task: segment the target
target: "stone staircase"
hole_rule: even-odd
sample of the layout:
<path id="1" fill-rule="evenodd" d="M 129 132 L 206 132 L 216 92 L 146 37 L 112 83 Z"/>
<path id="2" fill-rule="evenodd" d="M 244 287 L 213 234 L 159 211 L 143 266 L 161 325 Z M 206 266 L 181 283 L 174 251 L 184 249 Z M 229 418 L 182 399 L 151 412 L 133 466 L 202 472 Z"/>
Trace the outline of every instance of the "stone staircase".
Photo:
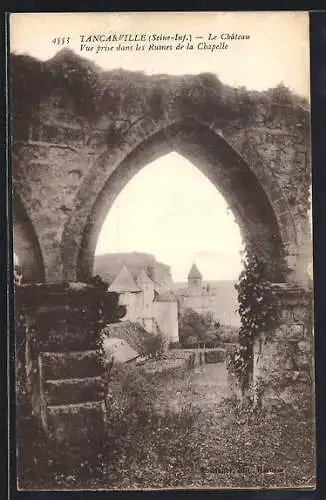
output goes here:
<path id="1" fill-rule="evenodd" d="M 90 439 L 94 440 L 96 435 L 100 436 L 103 431 L 105 408 L 103 392 L 103 381 L 102 376 L 103 370 L 98 359 L 98 353 L 94 350 L 87 351 L 53 352 L 43 352 L 39 354 L 40 405 L 41 409 L 41 418 L 44 428 L 50 437 L 54 438 L 58 441 L 66 440 L 79 442 Z"/>
<path id="2" fill-rule="evenodd" d="M 50 439 L 66 443 L 86 444 L 105 439 L 105 430 L 107 426 L 104 384 L 104 369 L 99 351 L 101 347 L 100 336 L 104 325 L 118 319 L 120 314 L 117 294 L 107 292 L 107 286 L 97 282 L 89 284 L 75 282 L 71 283 L 40 283 L 17 286 L 15 293 L 16 334 L 24 345 L 21 362 L 23 369 L 22 379 L 26 396 L 26 405 L 30 406 L 30 413 Z"/>

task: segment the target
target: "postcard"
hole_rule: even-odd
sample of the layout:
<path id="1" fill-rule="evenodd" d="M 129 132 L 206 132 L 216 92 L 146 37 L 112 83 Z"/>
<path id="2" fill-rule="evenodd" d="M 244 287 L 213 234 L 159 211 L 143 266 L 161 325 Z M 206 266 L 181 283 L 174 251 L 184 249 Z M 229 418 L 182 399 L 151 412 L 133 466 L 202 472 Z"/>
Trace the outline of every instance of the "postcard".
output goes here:
<path id="1" fill-rule="evenodd" d="M 18 490 L 50 490 L 305 489 L 315 489 L 315 417 L 310 134 L 309 16 L 307 12 L 256 12 L 10 13 L 10 42 L 8 92 L 10 98 L 14 306 L 17 484 Z"/>

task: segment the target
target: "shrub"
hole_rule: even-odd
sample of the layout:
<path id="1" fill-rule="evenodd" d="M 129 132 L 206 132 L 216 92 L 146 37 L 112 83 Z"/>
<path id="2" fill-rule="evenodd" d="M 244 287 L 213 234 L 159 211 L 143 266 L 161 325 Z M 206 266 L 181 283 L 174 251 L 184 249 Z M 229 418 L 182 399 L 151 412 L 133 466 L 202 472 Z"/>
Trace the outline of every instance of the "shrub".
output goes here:
<path id="1" fill-rule="evenodd" d="M 221 338 L 221 344 L 224 344 L 237 343 L 239 338 L 239 327 L 228 325 L 222 325 L 220 334 Z"/>
<path id="2" fill-rule="evenodd" d="M 144 337 L 143 342 L 142 350 L 145 355 L 150 358 L 157 358 L 161 357 L 165 349 L 165 340 L 162 334 L 160 333 L 156 333 L 158 334 L 151 334 Z"/>
<path id="3" fill-rule="evenodd" d="M 186 347 L 197 347 L 198 341 L 197 337 L 191 335 L 183 340 L 183 346 Z"/>
<path id="4" fill-rule="evenodd" d="M 155 386 L 146 375 L 142 367 L 127 363 L 123 364 L 115 362 L 107 377 L 107 396 L 106 400 L 108 412 L 109 423 L 109 427 L 114 427 L 116 418 L 119 426 L 123 424 L 123 419 L 129 419 L 133 420 L 137 415 L 149 410 L 152 406 L 155 394 Z"/>

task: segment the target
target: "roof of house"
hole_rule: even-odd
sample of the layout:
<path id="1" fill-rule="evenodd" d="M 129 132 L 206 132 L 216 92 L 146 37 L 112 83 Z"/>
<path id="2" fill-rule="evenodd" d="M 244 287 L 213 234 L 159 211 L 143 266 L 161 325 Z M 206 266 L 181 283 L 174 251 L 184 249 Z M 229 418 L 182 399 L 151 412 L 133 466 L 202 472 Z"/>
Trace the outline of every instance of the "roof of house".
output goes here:
<path id="1" fill-rule="evenodd" d="M 107 355 L 111 356 L 117 361 L 123 363 L 130 361 L 139 357 L 139 353 L 138 353 L 128 344 L 126 340 L 120 338 L 114 337 L 105 337 L 103 341 L 103 346 L 105 351 Z"/>
<path id="2" fill-rule="evenodd" d="M 121 270 L 112 283 L 109 288 L 109 291 L 114 292 L 120 293 L 129 292 L 139 292 L 141 291 L 134 279 L 129 271 L 126 266 L 123 266 Z"/>
<path id="3" fill-rule="evenodd" d="M 142 269 L 142 270 L 138 277 L 136 281 L 139 286 L 146 284 L 149 284 L 153 286 L 155 291 L 159 292 L 161 288 L 160 285 L 150 278 L 144 269 Z"/>
<path id="4" fill-rule="evenodd" d="M 202 279 L 202 276 L 195 263 L 193 263 L 188 275 L 188 279 L 191 278 L 198 278 Z"/>
<path id="5" fill-rule="evenodd" d="M 155 284 L 147 274 L 143 268 L 142 270 L 138 277 L 136 281 L 138 285 L 147 284 L 151 284 L 151 285 L 155 286 Z"/>
<path id="6" fill-rule="evenodd" d="M 141 353 L 144 336 L 148 335 L 148 333 L 140 323 L 134 323 L 128 320 L 124 320 L 113 324 L 111 323 L 106 326 L 102 331 L 103 335 L 107 337 L 121 339 L 126 341 L 137 353 Z"/>
<path id="7" fill-rule="evenodd" d="M 112 283 L 115 278 L 120 271 L 123 265 L 127 267 L 134 279 L 137 279 L 143 268 L 150 278 L 160 285 L 165 285 L 172 286 L 172 279 L 169 266 L 157 261 L 154 255 L 145 253 L 135 252 L 127 252 L 125 253 L 110 253 L 103 255 L 96 255 L 94 261 L 94 274 L 98 274 L 107 282 Z"/>

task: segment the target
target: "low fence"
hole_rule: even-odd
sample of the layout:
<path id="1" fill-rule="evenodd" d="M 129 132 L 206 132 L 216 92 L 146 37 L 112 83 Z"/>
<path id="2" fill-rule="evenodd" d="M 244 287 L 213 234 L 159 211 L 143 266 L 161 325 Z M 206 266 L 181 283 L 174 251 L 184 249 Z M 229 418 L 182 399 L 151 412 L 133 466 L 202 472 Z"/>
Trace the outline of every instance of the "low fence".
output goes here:
<path id="1" fill-rule="evenodd" d="M 155 377 L 163 378 L 167 376 L 183 376 L 186 372 L 204 364 L 217 363 L 223 363 L 225 360 L 226 353 L 225 349 L 217 348 L 212 348 L 210 349 L 174 349 L 167 352 L 159 359 L 148 359 L 140 364 L 142 371 L 149 375 L 155 375 Z"/>
<path id="2" fill-rule="evenodd" d="M 171 350 L 158 360 L 148 360 L 142 365 L 144 370 L 148 373 L 176 375 L 179 375 L 198 366 L 211 363 L 221 363 L 225 361 L 226 355 L 225 349 L 217 348 L 212 348 L 210 349 L 177 349 Z"/>
<path id="3" fill-rule="evenodd" d="M 211 363 L 217 363 L 224 362 L 226 358 L 226 350 L 222 348 L 206 348 L 201 349 L 195 348 L 197 349 L 183 349 L 182 352 L 194 354 L 195 358 L 194 359 L 194 366 Z"/>
<path id="4" fill-rule="evenodd" d="M 142 366 L 143 370 L 148 374 L 162 375 L 162 377 L 169 375 L 173 375 L 180 376 L 195 367 L 195 354 L 191 352 L 171 351 L 158 360 L 147 360 Z"/>

